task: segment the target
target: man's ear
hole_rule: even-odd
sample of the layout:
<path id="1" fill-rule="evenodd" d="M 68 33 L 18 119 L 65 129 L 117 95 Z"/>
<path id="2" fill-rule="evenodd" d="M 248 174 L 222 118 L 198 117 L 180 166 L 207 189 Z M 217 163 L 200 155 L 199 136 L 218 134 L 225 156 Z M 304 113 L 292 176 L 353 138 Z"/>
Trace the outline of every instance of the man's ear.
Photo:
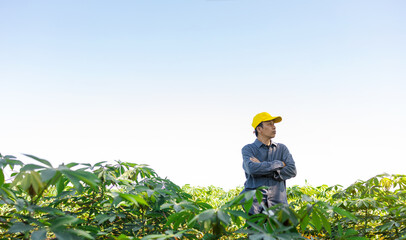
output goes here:
<path id="1" fill-rule="evenodd" d="M 261 126 L 257 126 L 256 128 L 257 132 L 260 132 L 260 128 L 262 131 L 262 127 Z"/>

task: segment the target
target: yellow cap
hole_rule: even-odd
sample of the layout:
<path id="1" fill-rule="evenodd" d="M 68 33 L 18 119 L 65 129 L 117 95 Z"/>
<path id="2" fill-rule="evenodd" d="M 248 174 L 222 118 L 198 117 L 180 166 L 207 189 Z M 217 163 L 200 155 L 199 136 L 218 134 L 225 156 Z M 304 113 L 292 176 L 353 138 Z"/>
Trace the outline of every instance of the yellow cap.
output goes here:
<path id="1" fill-rule="evenodd" d="M 266 112 L 264 112 L 257 114 L 253 119 L 252 125 L 254 128 L 255 129 L 260 123 L 265 121 L 269 121 L 273 120 L 275 124 L 276 123 L 283 121 L 281 120 L 283 119 L 279 116 L 274 117 L 270 115 L 270 114 Z"/>

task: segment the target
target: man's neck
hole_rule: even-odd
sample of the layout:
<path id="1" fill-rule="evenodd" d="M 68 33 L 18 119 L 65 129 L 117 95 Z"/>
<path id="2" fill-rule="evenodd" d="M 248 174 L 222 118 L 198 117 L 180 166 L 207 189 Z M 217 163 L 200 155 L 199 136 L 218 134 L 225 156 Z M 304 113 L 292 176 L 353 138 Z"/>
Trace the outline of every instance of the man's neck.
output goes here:
<path id="1" fill-rule="evenodd" d="M 271 142 L 271 138 L 266 137 L 259 135 L 257 137 L 258 140 L 267 146 L 270 146 L 272 141 Z"/>

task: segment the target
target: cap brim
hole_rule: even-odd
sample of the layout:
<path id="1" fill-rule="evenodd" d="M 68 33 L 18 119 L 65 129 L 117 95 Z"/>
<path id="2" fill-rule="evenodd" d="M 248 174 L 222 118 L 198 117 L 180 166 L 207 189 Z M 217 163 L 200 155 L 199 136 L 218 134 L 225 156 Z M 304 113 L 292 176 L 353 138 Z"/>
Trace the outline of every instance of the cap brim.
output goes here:
<path id="1" fill-rule="evenodd" d="M 262 121 L 262 122 L 273 121 L 274 123 L 278 123 L 282 121 L 282 118 L 280 116 L 276 116 L 276 117 L 269 118 Z"/>
<path id="2" fill-rule="evenodd" d="M 280 116 L 276 116 L 278 117 L 274 117 L 272 120 L 275 122 L 273 123 L 278 123 L 282 121 L 282 118 Z"/>

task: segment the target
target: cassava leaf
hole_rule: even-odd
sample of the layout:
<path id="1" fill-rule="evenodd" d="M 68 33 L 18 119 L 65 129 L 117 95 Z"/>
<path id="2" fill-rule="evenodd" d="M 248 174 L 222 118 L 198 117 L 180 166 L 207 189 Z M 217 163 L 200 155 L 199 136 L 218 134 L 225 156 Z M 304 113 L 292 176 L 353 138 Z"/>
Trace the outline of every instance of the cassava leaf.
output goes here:
<path id="1" fill-rule="evenodd" d="M 22 154 L 24 155 L 31 158 L 44 164 L 47 165 L 47 166 L 52 168 L 52 166 L 50 162 L 44 159 L 39 158 L 35 156 L 28 154 Z"/>
<path id="2" fill-rule="evenodd" d="M 47 235 L 47 230 L 45 229 L 39 229 L 41 230 L 34 231 L 31 235 L 31 240 L 45 240 L 47 238 L 46 233 Z"/>
<path id="3" fill-rule="evenodd" d="M 46 167 L 34 164 L 27 164 L 23 166 L 20 170 L 21 171 L 29 171 L 38 169 L 42 169 Z"/>
<path id="4" fill-rule="evenodd" d="M 21 222 L 17 222 L 15 223 L 10 227 L 8 231 L 9 233 L 26 232 L 32 230 L 34 227 L 28 224 L 26 224 Z"/>

